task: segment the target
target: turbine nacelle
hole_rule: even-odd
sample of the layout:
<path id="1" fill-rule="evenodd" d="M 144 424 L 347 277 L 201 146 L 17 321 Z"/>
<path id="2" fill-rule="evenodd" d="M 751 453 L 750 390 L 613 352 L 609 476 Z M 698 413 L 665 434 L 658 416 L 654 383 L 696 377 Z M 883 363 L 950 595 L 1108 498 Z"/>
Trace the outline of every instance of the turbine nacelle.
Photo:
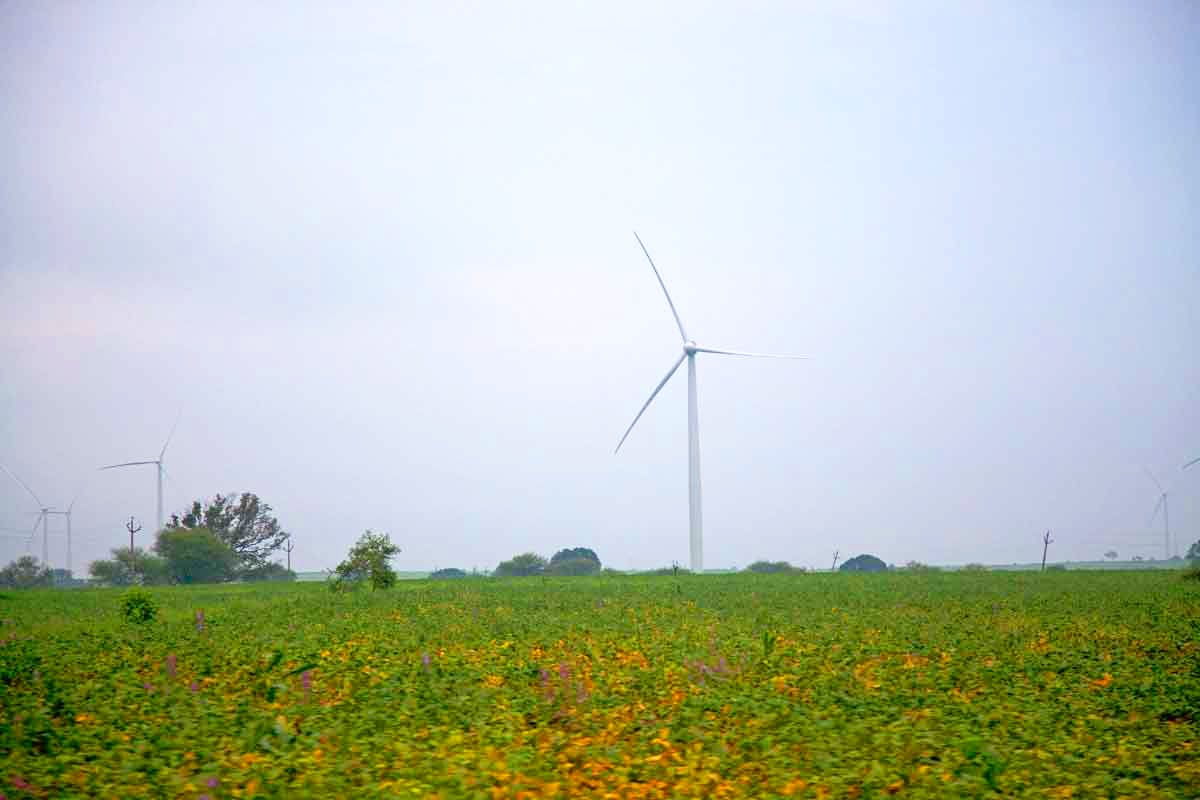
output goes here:
<path id="1" fill-rule="evenodd" d="M 690 356 L 695 354 L 699 349 L 695 342 L 690 340 L 684 342 L 682 348 L 685 354 Z"/>

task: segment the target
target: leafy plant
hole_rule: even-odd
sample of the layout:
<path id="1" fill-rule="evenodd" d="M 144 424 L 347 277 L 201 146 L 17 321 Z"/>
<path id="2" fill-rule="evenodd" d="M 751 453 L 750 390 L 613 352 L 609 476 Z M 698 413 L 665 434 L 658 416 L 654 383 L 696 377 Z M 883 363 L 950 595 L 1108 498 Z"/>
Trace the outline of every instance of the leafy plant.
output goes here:
<path id="1" fill-rule="evenodd" d="M 137 624 L 151 622 L 157 617 L 158 606 L 150 592 L 135 587 L 128 590 L 121 596 L 120 604 L 122 616 L 126 621 Z"/>
<path id="2" fill-rule="evenodd" d="M 388 562 L 400 552 L 400 548 L 392 543 L 387 533 L 377 533 L 367 530 L 351 549 L 346 559 L 338 565 L 334 573 L 334 589 L 346 583 L 365 581 L 374 589 L 384 589 L 393 586 L 398 577 Z"/>

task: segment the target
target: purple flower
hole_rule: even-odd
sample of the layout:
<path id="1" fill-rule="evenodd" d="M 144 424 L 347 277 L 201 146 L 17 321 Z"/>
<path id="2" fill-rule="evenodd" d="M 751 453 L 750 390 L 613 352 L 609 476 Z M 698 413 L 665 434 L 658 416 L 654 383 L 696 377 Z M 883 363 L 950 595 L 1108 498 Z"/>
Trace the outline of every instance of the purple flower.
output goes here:
<path id="1" fill-rule="evenodd" d="M 421 662 L 424 669 L 428 672 L 430 668 L 431 660 L 429 655 L 427 652 L 423 652 L 421 658 Z"/>
<path id="2" fill-rule="evenodd" d="M 196 613 L 195 618 L 196 630 L 202 632 L 205 628 L 205 621 L 204 614 L 203 610 L 197 610 Z"/>
<path id="3" fill-rule="evenodd" d="M 166 659 L 166 669 L 167 675 L 171 678 L 176 677 L 177 657 L 173 654 L 169 654 Z"/>
<path id="4" fill-rule="evenodd" d="M 207 779 L 206 784 L 207 788 L 216 788 L 219 783 L 218 779 L 214 776 Z"/>
<path id="5" fill-rule="evenodd" d="M 144 682 L 143 684 L 143 688 L 147 691 L 151 691 L 152 692 L 154 688 L 152 684 L 148 682 Z"/>
<path id="6" fill-rule="evenodd" d="M 194 693 L 198 693 L 199 689 L 199 686 L 197 682 L 193 680 L 189 685 L 189 689 Z"/>
<path id="7" fill-rule="evenodd" d="M 564 662 L 559 664 L 559 675 L 561 679 L 566 680 L 570 675 L 570 668 L 568 664 Z"/>
<path id="8" fill-rule="evenodd" d="M 199 796 L 198 800 L 211 800 L 210 795 L 206 794 L 203 794 Z"/>
<path id="9" fill-rule="evenodd" d="M 24 790 L 30 789 L 32 787 L 18 775 L 12 775 L 12 783 L 17 789 Z"/>

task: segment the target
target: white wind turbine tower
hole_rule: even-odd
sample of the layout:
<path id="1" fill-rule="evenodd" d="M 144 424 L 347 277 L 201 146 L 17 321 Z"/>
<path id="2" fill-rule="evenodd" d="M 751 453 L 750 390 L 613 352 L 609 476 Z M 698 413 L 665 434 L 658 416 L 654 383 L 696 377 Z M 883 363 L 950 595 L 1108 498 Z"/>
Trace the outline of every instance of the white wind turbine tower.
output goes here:
<path id="1" fill-rule="evenodd" d="M 614 452 L 618 452 L 641 416 L 686 359 L 688 366 L 688 441 L 689 463 L 689 521 L 691 570 L 699 574 L 703 569 L 702 518 L 699 435 L 695 355 L 699 353 L 751 357 L 793 359 L 806 359 L 802 356 L 755 353 L 698 346 L 687 334 L 659 272 L 636 231 L 634 235 L 646 256 L 663 291 L 682 339 L 682 353 L 674 363 L 643 405 L 623 435 Z"/>
<path id="2" fill-rule="evenodd" d="M 163 457 L 179 421 L 178 416 L 161 450 L 158 459 L 152 460 L 127 462 L 100 467 L 100 471 L 112 469 L 144 465 L 155 465 L 157 474 L 157 523 L 156 532 L 163 529 L 163 478 L 164 472 Z"/>
<path id="3" fill-rule="evenodd" d="M 49 566 L 48 529 L 48 515 L 55 512 L 51 507 L 46 507 L 28 485 L 6 467 L 0 465 L 1 469 L 27 492 L 35 501 L 39 509 L 35 512 L 29 512 L 36 514 L 38 518 L 33 525 L 28 542 L 31 543 L 40 524 L 43 534 L 42 559 L 43 566 Z"/>
<path id="4" fill-rule="evenodd" d="M 1153 481 L 1160 491 L 1160 495 L 1148 524 L 1152 525 L 1157 517 L 1160 509 L 1162 510 L 1164 522 L 1164 537 L 1165 559 L 1170 560 L 1172 553 L 1169 524 L 1169 514 L 1168 501 L 1169 493 L 1162 485 L 1147 467 L 1146 472 L 1149 478 Z"/>

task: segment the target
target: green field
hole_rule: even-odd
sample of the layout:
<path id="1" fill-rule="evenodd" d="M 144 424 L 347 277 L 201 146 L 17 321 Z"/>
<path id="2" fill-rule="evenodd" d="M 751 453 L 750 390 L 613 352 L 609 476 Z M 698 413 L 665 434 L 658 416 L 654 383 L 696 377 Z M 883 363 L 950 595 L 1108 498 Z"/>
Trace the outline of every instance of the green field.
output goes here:
<path id="1" fill-rule="evenodd" d="M 0 597 L 0 790 L 5 799 L 81 797 L 550 797 L 1200 797 L 1200 585 L 1166 572 L 1033 573 L 627 577 L 402 582 L 390 591 L 335 594 L 319 583 L 150 589 L 160 606 L 157 620 L 137 625 L 121 618 L 119 590 L 11 592 Z"/>

